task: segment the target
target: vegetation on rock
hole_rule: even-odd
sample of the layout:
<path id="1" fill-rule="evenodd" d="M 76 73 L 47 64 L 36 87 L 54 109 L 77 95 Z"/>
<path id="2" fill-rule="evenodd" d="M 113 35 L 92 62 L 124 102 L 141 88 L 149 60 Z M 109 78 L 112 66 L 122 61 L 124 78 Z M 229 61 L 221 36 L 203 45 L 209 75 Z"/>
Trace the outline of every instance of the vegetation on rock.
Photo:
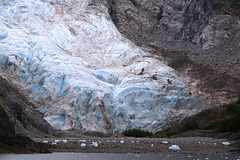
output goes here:
<path id="1" fill-rule="evenodd" d="M 153 134 L 151 132 L 147 131 L 145 131 L 137 129 L 130 129 L 132 130 L 127 130 L 123 132 L 123 135 L 129 137 L 152 137 Z"/>
<path id="2" fill-rule="evenodd" d="M 178 124 L 176 124 L 171 127 L 170 127 L 163 131 L 157 133 L 153 136 L 160 137 L 168 136 L 168 137 L 186 132 L 188 131 L 195 130 L 209 131 L 216 134 L 220 133 L 229 132 L 239 132 L 240 130 L 240 97 L 237 101 L 223 106 L 211 109 L 205 110 L 191 117 L 187 118 Z"/>
<path id="3" fill-rule="evenodd" d="M 227 14 L 235 15 L 240 16 L 240 0 L 221 0 L 217 2 L 216 1 L 215 9 L 217 12 Z"/>
<path id="4" fill-rule="evenodd" d="M 207 130 L 213 129 L 217 129 L 218 130 L 216 131 L 221 133 L 229 131 L 236 132 L 240 130 L 240 98 L 239 99 L 237 102 L 233 103 L 224 106 L 222 106 L 226 108 L 226 117 L 228 117 L 221 120 L 216 120 L 207 126 L 201 128 Z"/>

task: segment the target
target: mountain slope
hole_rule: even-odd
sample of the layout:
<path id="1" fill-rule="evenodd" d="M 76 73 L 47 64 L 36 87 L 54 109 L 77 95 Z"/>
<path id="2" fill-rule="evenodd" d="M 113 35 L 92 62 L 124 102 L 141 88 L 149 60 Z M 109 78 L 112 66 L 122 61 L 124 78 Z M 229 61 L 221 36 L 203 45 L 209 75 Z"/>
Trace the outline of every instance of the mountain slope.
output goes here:
<path id="1" fill-rule="evenodd" d="M 0 100 L 1 112 L 3 115 L 1 116 L 2 120 L 1 121 L 1 129 L 4 129 L 1 131 L 1 135 L 11 135 L 18 134 L 33 137 L 43 137 L 49 135 L 50 137 L 53 133 L 53 128 L 43 119 L 43 115 L 33 109 L 33 104 L 27 101 L 27 99 L 20 94 L 11 84 L 1 77 L 0 78 Z"/>
<path id="2" fill-rule="evenodd" d="M 166 1 L 162 0 L 124 0 L 120 1 L 114 0 L 108 0 L 106 3 L 110 14 L 115 24 L 119 31 L 136 44 L 151 49 L 153 54 L 159 55 L 165 59 L 167 64 L 173 68 L 188 76 L 197 83 L 196 88 L 196 94 L 216 104 L 229 103 L 237 99 L 240 95 L 239 87 L 240 85 L 240 23 L 239 14 L 240 6 L 238 0 L 225 0 L 221 1 L 215 0 L 194 0 L 188 1 L 182 0 L 176 1 L 170 0 Z"/>
<path id="3" fill-rule="evenodd" d="M 53 136 L 54 129 L 44 120 L 42 115 L 36 111 L 33 111 L 32 104 L 27 101 L 15 88 L 4 79 L 0 76 L 0 153 L 10 152 L 13 153 L 22 153 L 45 152 L 49 152 L 46 146 L 41 144 L 37 144 L 27 137 L 49 137 Z"/>
<path id="4" fill-rule="evenodd" d="M 197 114 L 192 116 L 185 119 L 179 123 L 173 125 L 167 129 L 163 131 L 159 132 L 155 134 L 155 137 L 160 137 L 171 136 L 177 134 L 181 136 L 190 136 L 188 135 L 195 136 L 193 135 L 198 136 L 227 137 L 233 139 L 240 139 L 240 105 L 240 99 L 237 101 L 229 104 L 214 108 L 206 110 L 204 110 Z M 239 142 L 238 145 L 239 147 Z"/>

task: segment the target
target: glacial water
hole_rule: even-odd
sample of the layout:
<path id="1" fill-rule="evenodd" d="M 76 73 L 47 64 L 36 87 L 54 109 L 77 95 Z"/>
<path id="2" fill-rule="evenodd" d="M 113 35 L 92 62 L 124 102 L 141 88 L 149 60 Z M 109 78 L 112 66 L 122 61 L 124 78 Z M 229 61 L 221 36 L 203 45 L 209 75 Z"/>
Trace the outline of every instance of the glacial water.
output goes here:
<path id="1" fill-rule="evenodd" d="M 19 154 L 21 155 L 13 154 L 1 154 L 0 156 L 0 160 L 189 160 L 227 160 L 240 160 L 240 155 L 236 153 L 232 153 L 220 154 L 219 153 L 215 154 L 119 154 L 99 153 L 55 153 L 51 154 Z"/>

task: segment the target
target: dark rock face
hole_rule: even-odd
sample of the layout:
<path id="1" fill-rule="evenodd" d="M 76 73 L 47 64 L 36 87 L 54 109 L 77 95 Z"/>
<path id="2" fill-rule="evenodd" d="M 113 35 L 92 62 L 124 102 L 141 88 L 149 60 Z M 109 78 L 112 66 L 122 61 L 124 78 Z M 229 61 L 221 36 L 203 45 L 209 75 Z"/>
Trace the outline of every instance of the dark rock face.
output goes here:
<path id="1" fill-rule="evenodd" d="M 44 120 L 42 115 L 32 109 L 32 104 L 30 103 L 14 88 L 4 79 L 0 77 L 0 152 L 10 152 L 21 153 L 44 152 L 48 152 L 47 147 L 41 144 L 36 143 L 27 137 L 35 137 L 52 136 L 54 131 L 50 125 Z"/>
<path id="2" fill-rule="evenodd" d="M 39 153 L 50 153 L 50 152 L 47 145 L 45 144 L 37 143 L 31 140 L 30 138 L 17 135 L 12 135 L 14 136 L 0 136 L 0 153 L 17 153 L 22 154 Z"/>
<path id="3" fill-rule="evenodd" d="M 1 105 L 0 103 L 0 136 L 6 136 L 15 134 L 14 125 L 14 121 L 10 119 L 9 115 L 7 113 L 4 109 L 5 108 L 2 103 Z"/>
<path id="4" fill-rule="evenodd" d="M 237 99 L 240 95 L 240 91 L 237 89 L 240 84 L 240 18 L 236 15 L 223 15 L 219 6 L 228 5 L 219 1 L 197 0 L 187 1 L 183 0 L 177 1 L 167 0 L 106 0 L 106 4 L 113 21 L 121 33 L 122 33 L 138 45 L 152 49 L 152 53 L 160 55 L 165 58 L 168 65 L 198 81 L 198 87 L 199 95 L 217 104 L 222 103 L 226 103 Z M 240 9 L 238 5 L 233 8 L 238 13 Z"/>
<path id="5" fill-rule="evenodd" d="M 198 43 L 197 40 L 203 29 L 210 19 L 210 15 L 212 11 L 211 7 L 209 5 L 206 1 L 189 1 L 191 2 L 183 1 L 174 1 L 152 0 L 148 1 L 144 0 L 125 0 L 121 1 L 111 0 L 110 13 L 113 18 L 113 20 L 121 32 L 122 32 L 128 36 L 128 38 L 133 39 L 137 44 L 141 45 L 146 43 L 153 42 L 170 43 L 167 45 L 175 44 L 179 44 L 179 40 L 184 40 L 188 42 L 194 43 Z M 185 47 L 181 45 L 171 46 L 177 49 Z"/>
<path id="6" fill-rule="evenodd" d="M 29 102 L 14 88 L 4 79 L 0 77 L 0 101 L 1 111 L 5 110 L 5 114 L 1 112 L 4 116 L 0 117 L 6 119 L 5 123 L 4 121 L 2 125 L 3 126 L 14 126 L 14 133 L 12 128 L 7 128 L 7 130 L 11 133 L 20 134 L 32 137 L 36 137 L 40 136 L 40 137 L 53 134 L 53 130 L 51 126 L 43 119 L 43 115 L 42 115 L 38 112 L 32 109 L 33 105 Z M 7 121 L 7 115 L 9 118 Z"/>

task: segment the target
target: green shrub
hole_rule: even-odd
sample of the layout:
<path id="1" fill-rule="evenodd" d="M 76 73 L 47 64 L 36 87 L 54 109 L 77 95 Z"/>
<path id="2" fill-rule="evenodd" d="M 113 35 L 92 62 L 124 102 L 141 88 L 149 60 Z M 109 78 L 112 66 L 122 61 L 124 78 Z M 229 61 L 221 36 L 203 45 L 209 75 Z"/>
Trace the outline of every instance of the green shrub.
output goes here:
<path id="1" fill-rule="evenodd" d="M 212 123 L 207 126 L 206 126 L 201 129 L 206 130 L 212 130 L 218 128 L 220 125 L 221 127 L 222 121 L 216 121 Z"/>
<path id="2" fill-rule="evenodd" d="M 239 112 L 239 107 L 235 104 L 230 104 L 226 106 L 226 108 L 227 112 L 231 114 L 235 114 Z"/>
<path id="3" fill-rule="evenodd" d="M 222 120 L 222 123 L 220 125 L 220 132 L 224 132 L 231 131 L 236 132 L 240 130 L 240 113 L 237 114 L 228 119 L 224 120 Z"/>
<path id="4" fill-rule="evenodd" d="M 167 132 L 166 135 L 168 137 L 179 134 L 181 132 Z"/>
<path id="5" fill-rule="evenodd" d="M 230 131 L 237 132 L 240 130 L 240 113 L 239 113 L 237 114 L 236 114 L 227 119 L 216 121 L 207 126 L 202 128 L 202 129 L 207 130 L 217 129 L 218 127 L 220 133 L 221 132 L 226 132 Z"/>
<path id="6" fill-rule="evenodd" d="M 184 127 L 181 131 L 181 132 L 185 132 L 186 131 L 199 129 L 199 125 L 196 123 L 198 122 L 192 121 L 191 122 L 187 122 L 184 126 Z"/>
<path id="7" fill-rule="evenodd" d="M 145 131 L 137 129 L 130 129 L 132 130 L 127 130 L 123 132 L 123 135 L 129 137 L 152 137 L 153 134 L 151 132 L 147 131 Z"/>
<path id="8" fill-rule="evenodd" d="M 230 5 L 230 8 L 234 8 L 240 6 L 240 0 L 233 0 Z"/>
<path id="9" fill-rule="evenodd" d="M 232 15 L 240 16 L 240 0 L 222 0 L 217 2 L 216 0 L 214 3 L 214 7 L 215 11 L 219 14 Z"/>
<path id="10" fill-rule="evenodd" d="M 240 97 L 236 102 L 236 104 L 240 104 Z"/>

